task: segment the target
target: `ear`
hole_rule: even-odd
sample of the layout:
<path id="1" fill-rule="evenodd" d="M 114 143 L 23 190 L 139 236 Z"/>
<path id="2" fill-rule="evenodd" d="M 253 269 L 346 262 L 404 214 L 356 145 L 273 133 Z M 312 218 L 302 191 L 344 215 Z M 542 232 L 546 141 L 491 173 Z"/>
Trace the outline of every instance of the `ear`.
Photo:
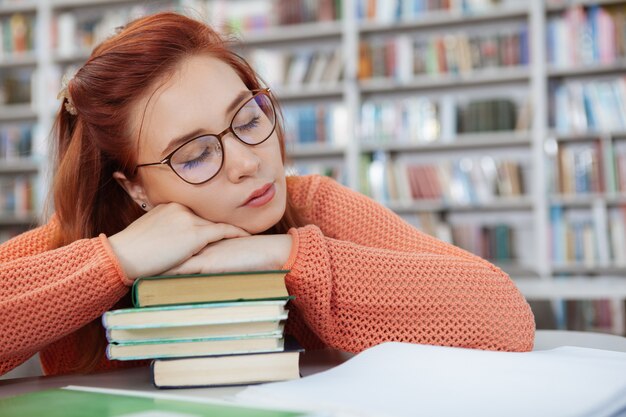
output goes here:
<path id="1" fill-rule="evenodd" d="M 115 171 L 112 176 L 118 183 L 135 202 L 144 210 L 148 211 L 151 207 L 147 194 L 144 187 L 138 182 L 129 180 L 123 173 L 119 171 Z"/>

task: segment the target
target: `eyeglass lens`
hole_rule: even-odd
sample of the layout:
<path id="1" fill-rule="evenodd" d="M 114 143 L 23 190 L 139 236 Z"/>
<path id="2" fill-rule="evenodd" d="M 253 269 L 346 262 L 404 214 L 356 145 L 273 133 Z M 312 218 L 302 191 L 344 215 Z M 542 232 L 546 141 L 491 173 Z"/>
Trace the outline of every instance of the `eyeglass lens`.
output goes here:
<path id="1" fill-rule="evenodd" d="M 210 179 L 218 173 L 223 163 L 223 152 L 221 143 L 215 135 L 203 135 L 189 142 L 177 150 L 170 158 L 171 167 L 183 179 L 191 183 L 201 183 Z M 265 94 L 257 94 L 245 103 L 234 116 L 231 123 L 232 130 L 237 138 L 246 144 L 253 145 L 259 144 L 269 138 L 275 127 L 275 112 L 270 97 Z"/>

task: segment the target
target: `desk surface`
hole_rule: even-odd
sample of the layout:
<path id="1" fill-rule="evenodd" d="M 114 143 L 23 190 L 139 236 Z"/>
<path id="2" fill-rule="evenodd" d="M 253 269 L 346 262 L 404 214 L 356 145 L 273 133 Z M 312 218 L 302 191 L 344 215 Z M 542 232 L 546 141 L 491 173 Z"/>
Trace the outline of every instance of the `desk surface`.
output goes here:
<path id="1" fill-rule="evenodd" d="M 46 389 L 56 388 L 73 385 L 101 388 L 130 390 L 144 392 L 157 392 L 175 395 L 196 396 L 219 399 L 232 396 L 246 387 L 233 387 L 167 390 L 156 389 L 151 383 L 149 367 L 138 368 L 88 375 L 68 375 L 49 377 L 35 377 L 0 380 L 0 398 Z M 583 332 L 549 331 L 537 331 L 535 343 L 535 350 L 544 350 L 566 345 L 604 349 L 626 352 L 626 338 L 613 335 Z M 303 376 L 310 375 L 330 368 L 343 362 L 353 355 L 335 350 L 325 350 L 305 352 L 301 355 L 300 369 Z"/>
<path id="2" fill-rule="evenodd" d="M 209 388 L 163 390 L 155 388 L 151 381 L 150 371 L 148 367 L 129 369 L 85 375 L 68 375 L 45 377 L 45 376 L 0 380 L 0 398 L 47 389 L 64 387 L 70 385 L 112 389 L 119 389 L 146 392 L 157 392 L 175 395 L 196 396 L 218 399 L 231 396 L 244 389 L 246 386 Z M 341 363 L 350 358 L 352 354 L 329 349 L 306 352 L 301 354 L 300 363 L 300 370 L 303 377 L 328 369 Z"/>

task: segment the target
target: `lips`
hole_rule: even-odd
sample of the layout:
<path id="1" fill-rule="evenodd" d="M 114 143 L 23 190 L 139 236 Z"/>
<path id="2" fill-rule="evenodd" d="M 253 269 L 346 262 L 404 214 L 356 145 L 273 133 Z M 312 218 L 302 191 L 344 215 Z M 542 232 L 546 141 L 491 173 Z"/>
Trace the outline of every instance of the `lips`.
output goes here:
<path id="1" fill-rule="evenodd" d="M 272 200 L 275 194 L 275 190 L 274 183 L 267 183 L 267 184 L 251 193 L 247 200 L 241 205 L 243 206 L 256 207 L 261 206 Z"/>

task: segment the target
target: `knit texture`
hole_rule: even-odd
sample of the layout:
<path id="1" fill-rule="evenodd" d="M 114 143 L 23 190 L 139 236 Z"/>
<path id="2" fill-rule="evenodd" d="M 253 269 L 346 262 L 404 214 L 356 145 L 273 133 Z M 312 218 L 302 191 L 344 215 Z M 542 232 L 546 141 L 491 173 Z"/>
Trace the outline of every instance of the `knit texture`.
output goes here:
<path id="1" fill-rule="evenodd" d="M 417 231 L 392 212 L 366 197 L 321 176 L 288 177 L 288 191 L 295 205 L 302 208 L 304 217 L 309 225 L 288 231 L 293 238 L 292 251 L 285 267 L 292 270 L 286 277 L 288 291 L 297 298 L 292 302 L 287 328 L 306 348 L 331 347 L 353 352 L 390 340 L 496 350 L 525 351 L 533 349 L 534 319 L 528 304 L 507 275 L 491 264 L 467 252 Z M 50 250 L 50 243 L 58 229 L 58 222 L 54 216 L 48 224 L 18 236 L 0 246 L 0 374 L 5 373 L 39 351 L 46 374 L 65 374 L 81 348 L 75 331 L 113 307 L 128 291 L 127 281 L 104 236 L 79 240 L 59 249 Z M 109 361 L 104 356 L 96 370 L 135 366 L 133 362 Z"/>
<path id="2" fill-rule="evenodd" d="M 438 240 L 415 229 L 392 212 L 372 200 L 325 177 L 289 178 L 289 192 L 296 206 L 303 207 L 308 226 L 290 230 L 295 242 L 287 268 L 292 269 L 286 278 L 289 292 L 296 296 L 286 328 L 307 348 L 328 346 L 352 352 L 357 352 L 384 341 L 398 341 L 494 350 L 527 351 L 533 348 L 535 326 L 533 314 L 524 298 L 507 275 L 492 264 L 466 251 Z"/>

